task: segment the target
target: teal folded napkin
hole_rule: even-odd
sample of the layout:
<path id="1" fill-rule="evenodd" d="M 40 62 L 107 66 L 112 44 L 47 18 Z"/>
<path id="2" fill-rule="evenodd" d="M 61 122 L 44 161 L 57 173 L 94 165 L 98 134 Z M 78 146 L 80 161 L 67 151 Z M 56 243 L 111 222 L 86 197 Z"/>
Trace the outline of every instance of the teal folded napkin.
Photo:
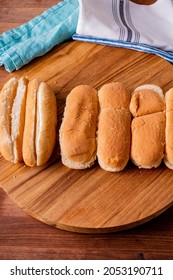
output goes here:
<path id="1" fill-rule="evenodd" d="M 4 65 L 5 69 L 9 72 L 20 69 L 24 65 L 28 63 L 33 59 L 46 53 L 58 44 L 70 39 L 76 30 L 78 18 L 78 0 L 65 0 L 50 8 L 38 16 L 26 23 L 16 28 L 3 33 L 0 37 L 0 66 Z"/>

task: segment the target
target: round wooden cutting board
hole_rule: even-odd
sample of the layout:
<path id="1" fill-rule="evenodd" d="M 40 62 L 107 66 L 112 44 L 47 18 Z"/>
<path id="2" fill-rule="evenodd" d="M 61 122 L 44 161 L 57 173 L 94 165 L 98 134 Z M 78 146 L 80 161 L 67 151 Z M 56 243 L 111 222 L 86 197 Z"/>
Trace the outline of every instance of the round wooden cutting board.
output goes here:
<path id="1" fill-rule="evenodd" d="M 110 232 L 127 229 L 145 222 L 158 215 L 173 204 L 173 171 L 162 164 L 158 168 L 149 170 L 139 169 L 130 162 L 123 172 L 113 173 L 102 170 L 97 163 L 90 169 L 81 171 L 68 169 L 61 162 L 58 139 L 57 145 L 50 161 L 42 167 L 29 168 L 23 164 L 13 164 L 0 157 L 0 182 L 2 187 L 24 211 L 37 219 L 52 226 L 67 230 L 86 233 L 95 233 Z M 25 67 L 13 74 L 9 75 L 8 79 L 15 74 L 18 77 L 27 75 L 29 79 L 35 78 L 46 81 L 55 91 L 57 99 L 58 111 L 58 121 L 57 140 L 59 127 L 61 123 L 66 97 L 72 88 L 80 84 L 90 84 L 98 90 L 103 84 L 113 81 L 121 81 L 129 91 L 142 84 L 151 83 L 159 85 L 166 92 L 173 84 L 173 66 L 157 56 L 130 50 L 77 42 L 69 42 L 57 47 L 43 57 L 35 60 Z"/>

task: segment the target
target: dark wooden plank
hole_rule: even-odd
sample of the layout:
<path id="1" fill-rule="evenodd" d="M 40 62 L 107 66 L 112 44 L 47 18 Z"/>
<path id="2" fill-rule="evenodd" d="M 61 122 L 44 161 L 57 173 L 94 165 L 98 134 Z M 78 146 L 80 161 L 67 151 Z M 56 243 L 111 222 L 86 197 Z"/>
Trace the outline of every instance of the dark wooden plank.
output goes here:
<path id="1" fill-rule="evenodd" d="M 46 9 L 52 6 L 57 4 L 57 3 L 61 1 L 62 0 L 46 0 L 48 1 L 42 0 L 21 0 L 15 0 L 11 1 L 5 0 L 1 0 L 0 3 L 0 8 L 10 8 L 8 9 L 16 8 L 20 8 L 18 7 L 25 8 L 33 8 L 35 11 L 38 8 L 42 8 Z"/>
<path id="2" fill-rule="evenodd" d="M 39 15 L 47 9 L 61 2 L 60 0 L 54 0 L 48 1 L 40 0 L 42 1 L 37 0 L 37 1 L 32 0 L 28 1 L 24 0 L 24 1 L 17 0 L 13 1 L 2 0 L 0 3 L 1 16 L 0 17 L 0 34 L 6 31 L 17 27 L 26 22 Z"/>
<path id="3" fill-rule="evenodd" d="M 60 230 L 46 225 L 34 219 L 27 215 L 15 205 L 13 201 L 0 188 L 0 259 L 173 259 L 173 235 L 171 234 L 173 227 L 173 221 L 172 217 L 173 213 L 173 207 L 172 207 L 154 220 L 146 224 L 130 230 L 113 234 L 114 233 L 109 234 L 93 235 L 77 234 Z"/>

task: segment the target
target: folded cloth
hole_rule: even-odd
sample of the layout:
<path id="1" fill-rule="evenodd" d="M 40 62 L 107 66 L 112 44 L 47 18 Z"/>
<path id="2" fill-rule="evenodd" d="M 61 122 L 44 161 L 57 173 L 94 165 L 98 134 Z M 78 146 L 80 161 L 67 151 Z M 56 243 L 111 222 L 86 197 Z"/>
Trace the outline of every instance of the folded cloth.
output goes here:
<path id="1" fill-rule="evenodd" d="M 142 5 L 136 4 L 128 0 L 79 0 L 79 18 L 76 33 L 73 35 L 73 39 L 83 41 L 104 44 L 112 46 L 127 48 L 149 53 L 155 54 L 173 63 L 173 0 L 157 0 L 153 5 Z"/>
<path id="2" fill-rule="evenodd" d="M 42 55 L 46 53 L 50 50 L 56 45 L 71 38 L 76 29 L 78 17 L 78 0 L 65 0 L 50 8 L 38 16 L 26 23 L 16 28 L 3 33 L 0 37 L 0 66 L 4 65 L 6 70 L 10 72 L 20 69 L 24 65 L 30 62 L 34 58 Z"/>

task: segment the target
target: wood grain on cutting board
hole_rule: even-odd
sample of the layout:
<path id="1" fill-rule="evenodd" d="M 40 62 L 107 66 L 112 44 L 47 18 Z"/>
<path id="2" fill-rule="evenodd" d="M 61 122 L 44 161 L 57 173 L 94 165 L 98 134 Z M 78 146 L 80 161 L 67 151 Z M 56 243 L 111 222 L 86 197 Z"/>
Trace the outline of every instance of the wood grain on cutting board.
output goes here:
<path id="1" fill-rule="evenodd" d="M 90 169 L 81 171 L 69 169 L 62 165 L 59 151 L 58 130 L 57 131 L 57 144 L 52 157 L 48 163 L 42 167 L 29 168 L 22 164 L 11 164 L 2 158 L 0 159 L 1 169 L 0 181 L 3 188 L 21 208 L 35 218 L 53 226 L 73 231 L 95 233 L 121 230 L 138 225 L 156 216 L 173 204 L 173 172 L 163 165 L 155 169 L 147 170 L 139 169 L 130 162 L 123 172 L 111 173 L 101 170 L 97 163 Z M 41 81 L 46 81 L 54 90 L 56 94 L 58 110 L 58 128 L 61 123 L 66 97 L 72 88 L 80 84 L 90 84 L 98 90 L 103 84 L 113 81 L 121 81 L 129 91 L 144 83 L 153 83 L 159 85 L 165 92 L 173 85 L 172 76 L 173 66 L 157 56 L 130 50 L 86 43 L 75 42 L 71 41 L 60 45 L 44 56 L 36 59 L 29 64 L 13 74 L 9 74 L 8 79 L 12 76 L 26 76 L 30 79 L 36 78 Z"/>

